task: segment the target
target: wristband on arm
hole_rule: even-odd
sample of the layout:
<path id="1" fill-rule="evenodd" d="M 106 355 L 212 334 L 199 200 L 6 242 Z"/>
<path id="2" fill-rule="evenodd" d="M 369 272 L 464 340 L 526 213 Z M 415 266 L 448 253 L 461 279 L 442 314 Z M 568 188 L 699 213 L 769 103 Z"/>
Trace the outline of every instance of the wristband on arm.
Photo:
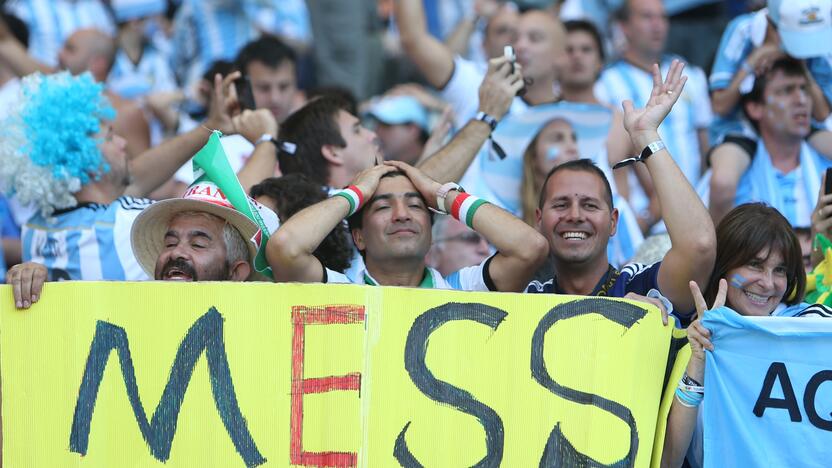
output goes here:
<path id="1" fill-rule="evenodd" d="M 333 193 L 332 197 L 340 196 L 347 200 L 350 208 L 347 217 L 351 216 L 359 210 L 363 204 L 364 200 L 364 196 L 360 190 L 355 185 L 351 185 L 343 189 Z"/>
<path id="2" fill-rule="evenodd" d="M 456 219 L 465 224 L 470 228 L 473 229 L 473 219 L 474 215 L 479 208 L 487 202 L 484 200 L 466 193 L 459 193 L 452 204 L 450 214 Z"/>

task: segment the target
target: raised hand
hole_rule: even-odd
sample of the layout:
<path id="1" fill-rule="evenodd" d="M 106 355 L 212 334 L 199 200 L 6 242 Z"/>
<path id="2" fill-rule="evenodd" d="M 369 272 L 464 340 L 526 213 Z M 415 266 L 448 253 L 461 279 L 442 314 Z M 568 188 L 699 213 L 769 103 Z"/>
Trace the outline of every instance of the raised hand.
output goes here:
<path id="1" fill-rule="evenodd" d="M 233 117 L 232 121 L 235 131 L 241 135 L 253 144 L 265 133 L 277 138 L 278 125 L 271 111 L 267 109 L 259 109 L 257 110 L 245 110 L 241 113 Z"/>
<path id="2" fill-rule="evenodd" d="M 696 282 L 690 281 L 689 286 L 696 305 L 697 319 L 688 327 L 687 332 L 692 354 L 692 358 L 704 362 L 705 357 L 704 350 L 708 350 L 713 351 L 713 346 L 710 340 L 710 331 L 705 327 L 701 323 L 705 310 L 708 310 L 707 304 Z M 718 291 L 710 310 L 724 306 L 727 292 L 727 283 L 724 278 L 719 281 Z"/>
<path id="3" fill-rule="evenodd" d="M 488 70 L 479 88 L 479 110 L 499 120 L 507 113 L 513 100 L 524 84 L 520 65 L 515 64 L 513 72 L 510 61 L 505 57 L 499 57 L 489 60 Z"/>
<path id="4" fill-rule="evenodd" d="M 207 120 L 204 125 L 213 130 L 218 130 L 225 134 L 230 134 L 235 133 L 235 129 L 232 118 L 239 110 L 239 106 L 235 90 L 233 84 L 235 80 L 240 78 L 241 74 L 238 70 L 223 78 L 220 74 L 216 74 L 214 78 L 214 86 Z"/>
<path id="5" fill-rule="evenodd" d="M 678 99 L 683 90 L 687 77 L 682 75 L 685 64 L 677 60 L 673 60 L 664 81 L 662 81 L 660 69 L 657 64 L 653 64 L 653 88 L 649 99 L 644 108 L 636 109 L 630 99 L 622 102 L 624 113 L 624 125 L 635 144 L 639 135 L 646 132 L 654 133 Z M 639 144 L 634 145 L 639 148 L 644 145 Z"/>

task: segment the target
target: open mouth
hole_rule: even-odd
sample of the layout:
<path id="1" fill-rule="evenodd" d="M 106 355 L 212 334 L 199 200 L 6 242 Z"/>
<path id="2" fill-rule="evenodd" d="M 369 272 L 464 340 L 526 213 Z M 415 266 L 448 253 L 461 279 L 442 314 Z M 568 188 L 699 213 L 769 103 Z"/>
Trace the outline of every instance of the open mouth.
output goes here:
<path id="1" fill-rule="evenodd" d="M 766 296 L 753 293 L 749 291 L 743 290 L 744 294 L 748 297 L 751 302 L 756 305 L 765 305 L 768 303 L 770 296 Z"/>
<path id="2" fill-rule="evenodd" d="M 587 239 L 589 236 L 587 233 L 578 231 L 567 231 L 560 234 L 563 239 L 570 241 L 577 240 L 579 241 Z"/>
<path id="3" fill-rule="evenodd" d="M 184 281 L 188 282 L 197 280 L 195 271 L 191 265 L 181 259 L 179 260 L 174 260 L 170 261 L 164 266 L 159 279 L 166 281 Z"/>

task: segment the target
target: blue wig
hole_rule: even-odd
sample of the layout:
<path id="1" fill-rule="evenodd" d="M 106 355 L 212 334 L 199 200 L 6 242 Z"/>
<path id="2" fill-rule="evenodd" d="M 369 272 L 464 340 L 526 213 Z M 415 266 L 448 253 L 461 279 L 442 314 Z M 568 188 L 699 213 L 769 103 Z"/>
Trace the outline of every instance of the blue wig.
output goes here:
<path id="1" fill-rule="evenodd" d="M 52 75 L 33 74 L 23 79 L 18 99 L 2 126 L 4 143 L 0 148 L 0 188 L 10 194 L 15 194 L 22 204 L 36 204 L 44 216 L 48 216 L 56 209 L 74 206 L 76 202 L 72 194 L 108 170 L 95 137 L 101 128 L 100 123 L 102 119 L 112 120 L 115 116 L 115 111 L 103 95 L 103 85 L 96 83 L 88 72 L 73 78 L 67 71 Z"/>

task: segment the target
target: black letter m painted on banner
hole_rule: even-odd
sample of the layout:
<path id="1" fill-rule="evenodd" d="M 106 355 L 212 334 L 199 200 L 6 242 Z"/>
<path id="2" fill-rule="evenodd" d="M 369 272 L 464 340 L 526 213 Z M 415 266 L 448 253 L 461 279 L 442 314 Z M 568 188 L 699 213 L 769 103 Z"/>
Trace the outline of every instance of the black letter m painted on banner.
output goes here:
<path id="1" fill-rule="evenodd" d="M 179 347 L 163 394 L 150 422 L 140 399 L 126 332 L 123 328 L 98 320 L 95 334 L 87 361 L 75 409 L 70 437 L 70 451 L 83 455 L 87 453 L 90 425 L 100 384 L 112 350 L 117 350 L 122 375 L 130 403 L 143 437 L 147 443 L 153 456 L 164 463 L 169 457 L 173 438 L 175 434 L 178 416 L 195 364 L 204 351 L 207 359 L 213 396 L 218 412 L 235 447 L 247 466 L 254 467 L 263 464 L 266 460 L 258 451 L 239 408 L 227 360 L 223 339 L 223 317 L 213 307 L 192 325 Z"/>

